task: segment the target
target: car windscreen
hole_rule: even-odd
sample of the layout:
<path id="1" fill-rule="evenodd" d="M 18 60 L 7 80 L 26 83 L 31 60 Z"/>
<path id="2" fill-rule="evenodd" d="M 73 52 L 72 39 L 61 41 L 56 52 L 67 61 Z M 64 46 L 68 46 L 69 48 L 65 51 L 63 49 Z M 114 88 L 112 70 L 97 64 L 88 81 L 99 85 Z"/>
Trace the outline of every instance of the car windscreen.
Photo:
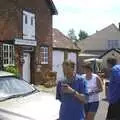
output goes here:
<path id="1" fill-rule="evenodd" d="M 31 85 L 26 82 L 22 80 L 16 79 L 18 78 L 10 77 L 1 77 L 0 80 L 0 100 L 4 99 L 5 98 L 10 98 L 8 97 L 14 96 L 25 95 L 30 93 L 34 91 L 35 89 L 35 88 L 31 86 Z"/>

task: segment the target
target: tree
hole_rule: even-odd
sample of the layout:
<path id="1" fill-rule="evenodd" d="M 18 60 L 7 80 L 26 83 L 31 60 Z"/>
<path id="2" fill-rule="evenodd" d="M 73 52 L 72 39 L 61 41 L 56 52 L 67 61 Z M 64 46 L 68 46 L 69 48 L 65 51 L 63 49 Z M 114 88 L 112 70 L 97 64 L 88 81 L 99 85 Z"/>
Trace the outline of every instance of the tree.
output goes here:
<path id="1" fill-rule="evenodd" d="M 81 29 L 78 35 L 78 40 L 82 40 L 88 37 L 88 33 L 82 30 Z"/>
<path id="2" fill-rule="evenodd" d="M 77 39 L 77 37 L 76 37 L 74 29 L 73 28 L 68 31 L 68 36 L 72 41 L 76 41 Z"/>

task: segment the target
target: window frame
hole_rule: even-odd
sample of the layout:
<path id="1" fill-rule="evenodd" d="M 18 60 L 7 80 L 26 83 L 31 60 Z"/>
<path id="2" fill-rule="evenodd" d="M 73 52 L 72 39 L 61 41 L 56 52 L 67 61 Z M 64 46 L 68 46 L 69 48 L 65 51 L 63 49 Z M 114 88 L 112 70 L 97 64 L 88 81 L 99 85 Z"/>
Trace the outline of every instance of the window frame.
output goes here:
<path id="1" fill-rule="evenodd" d="M 108 49 L 119 48 L 119 40 L 108 40 L 107 43 L 107 47 Z"/>
<path id="2" fill-rule="evenodd" d="M 40 46 L 40 63 L 43 64 L 49 64 L 49 47 L 47 46 Z M 41 50 L 42 49 L 44 50 Z M 42 54 L 43 54 L 43 55 L 42 56 Z M 43 60 L 43 61 L 42 62 L 42 60 Z"/>
<path id="3" fill-rule="evenodd" d="M 15 56 L 14 45 L 7 44 L 3 44 L 3 66 L 7 66 L 12 65 L 14 66 L 15 62 Z M 5 53 L 7 53 L 7 56 L 5 56 Z M 5 59 L 7 62 L 8 63 L 5 63 Z M 5 51 L 5 46 L 7 49 Z"/>

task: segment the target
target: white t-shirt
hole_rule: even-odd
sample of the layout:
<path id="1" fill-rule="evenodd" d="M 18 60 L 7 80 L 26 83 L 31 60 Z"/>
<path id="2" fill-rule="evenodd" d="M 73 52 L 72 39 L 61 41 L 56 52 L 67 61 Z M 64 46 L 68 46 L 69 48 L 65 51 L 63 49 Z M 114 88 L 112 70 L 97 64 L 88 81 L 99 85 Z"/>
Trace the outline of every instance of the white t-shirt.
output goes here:
<path id="1" fill-rule="evenodd" d="M 86 74 L 84 74 L 82 75 L 83 79 L 85 79 L 87 82 L 88 95 L 91 91 L 92 92 L 98 90 L 97 81 L 97 79 L 95 79 L 99 76 L 97 75 L 93 73 L 92 72 L 92 76 L 91 79 L 87 80 L 86 78 Z M 89 95 L 88 99 L 88 103 L 95 102 L 99 101 L 99 93 L 95 93 L 91 95 Z"/>

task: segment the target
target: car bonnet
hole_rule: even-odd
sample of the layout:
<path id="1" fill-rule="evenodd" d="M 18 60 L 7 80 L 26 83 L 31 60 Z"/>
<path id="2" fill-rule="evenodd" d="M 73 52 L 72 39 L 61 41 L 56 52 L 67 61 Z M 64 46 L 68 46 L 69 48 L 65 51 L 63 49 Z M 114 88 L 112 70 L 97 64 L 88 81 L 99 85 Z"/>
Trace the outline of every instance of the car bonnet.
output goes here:
<path id="1" fill-rule="evenodd" d="M 37 92 L 39 93 L 35 93 L 24 97 L 15 98 L 1 102 L 0 103 L 0 116 L 4 116 L 10 118 L 7 120 L 56 120 L 58 118 L 59 114 L 59 112 L 60 102 L 56 100 L 54 95 L 49 93 L 41 92 Z M 4 119 L 2 120 L 6 120 L 8 119 Z M 7 115 L 4 115 L 5 114 Z"/>

